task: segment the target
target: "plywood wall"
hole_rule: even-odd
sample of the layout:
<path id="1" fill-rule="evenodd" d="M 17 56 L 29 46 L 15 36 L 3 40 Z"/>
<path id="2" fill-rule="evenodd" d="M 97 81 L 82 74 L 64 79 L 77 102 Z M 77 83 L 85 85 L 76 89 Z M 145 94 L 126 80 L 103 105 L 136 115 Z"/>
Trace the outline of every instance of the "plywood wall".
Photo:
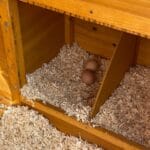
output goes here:
<path id="1" fill-rule="evenodd" d="M 19 2 L 19 10 L 21 27 L 22 37 L 23 46 L 26 70 L 28 72 L 32 72 L 39 67 L 44 63 L 47 62 L 57 54 L 64 43 L 64 16 L 61 14 L 56 13 L 48 10 L 37 7 L 32 5 L 26 4 Z"/>
<path id="2" fill-rule="evenodd" d="M 80 46 L 86 49 L 95 53 L 96 54 L 100 54 L 100 55 L 108 58 L 112 55 L 113 51 L 116 47 L 119 41 L 121 34 L 121 32 L 114 30 L 111 29 L 103 26 L 97 25 L 93 23 L 86 22 L 78 19 L 75 19 L 74 24 L 75 22 L 75 41 L 80 44 Z"/>
<path id="3" fill-rule="evenodd" d="M 78 19 L 75 19 L 75 23 L 74 27 L 75 31 L 75 41 L 79 43 L 79 45 L 87 50 L 96 53 L 94 54 L 99 54 L 104 57 L 109 58 L 112 56 L 112 53 L 118 44 L 120 38 L 121 32 L 116 30 L 111 29 L 106 27 L 100 26 L 93 23 L 86 22 Z M 146 66 L 150 66 L 150 40 L 142 38 L 139 38 L 139 42 L 137 48 L 137 56 L 136 60 L 137 64 L 146 65 Z"/>

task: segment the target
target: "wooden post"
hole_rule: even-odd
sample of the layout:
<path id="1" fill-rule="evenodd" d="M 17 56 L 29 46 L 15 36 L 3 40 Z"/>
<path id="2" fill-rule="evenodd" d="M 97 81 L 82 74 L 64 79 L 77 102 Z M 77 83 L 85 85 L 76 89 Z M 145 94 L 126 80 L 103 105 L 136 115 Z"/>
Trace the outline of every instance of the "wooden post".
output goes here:
<path id="1" fill-rule="evenodd" d="M 17 0 L 9 0 L 9 7 L 11 16 L 12 28 L 14 37 L 16 52 L 16 57 L 18 69 L 18 73 L 20 82 L 20 86 L 23 86 L 26 82 L 25 74 L 26 70 L 25 72 L 24 56 L 22 41 L 21 33 L 20 24 L 19 16 L 18 5 Z"/>
<path id="2" fill-rule="evenodd" d="M 66 44 L 70 44 L 71 45 L 74 41 L 74 21 L 72 17 L 65 15 L 65 42 Z"/>
<path id="3" fill-rule="evenodd" d="M 123 32 L 118 46 L 114 52 L 107 70 L 104 76 L 101 86 L 99 90 L 94 104 L 91 112 L 90 116 L 93 117 L 98 113 L 100 107 L 109 97 L 112 93 L 117 87 L 124 76 L 125 73 L 130 67 L 133 63 L 134 61 L 136 45 L 136 36 L 130 34 L 124 33 Z"/>
<path id="4" fill-rule="evenodd" d="M 6 54 L 7 71 L 8 79 L 8 83 L 10 88 L 11 94 L 11 104 L 21 103 L 20 102 L 20 85 L 25 81 L 23 78 L 25 73 L 24 69 L 23 60 L 22 46 L 21 41 L 20 31 L 19 24 L 18 15 L 17 4 L 17 0 L 2 0 L 1 2 L 0 0 L 0 5 L 1 23 L 1 28 L 3 40 L 5 54 Z M 19 76 L 21 76 L 21 84 L 19 80 Z M 18 56 L 17 54 L 18 52 Z"/>

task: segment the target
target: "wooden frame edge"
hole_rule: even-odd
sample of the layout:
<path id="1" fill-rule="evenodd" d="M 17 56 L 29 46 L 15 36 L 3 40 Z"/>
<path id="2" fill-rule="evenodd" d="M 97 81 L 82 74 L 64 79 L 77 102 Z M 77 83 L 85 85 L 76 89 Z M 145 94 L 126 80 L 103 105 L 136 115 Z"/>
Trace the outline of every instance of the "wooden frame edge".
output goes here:
<path id="1" fill-rule="evenodd" d="M 64 21 L 65 25 L 65 43 L 71 45 L 74 41 L 74 21 L 73 17 L 71 17 L 66 15 L 64 16 L 65 18 L 65 23 Z"/>
<path id="2" fill-rule="evenodd" d="M 10 0 L 4 0 L 0 2 L 0 6 L 1 22 L 2 36 L 4 40 L 4 49 L 6 54 L 7 52 L 6 58 L 8 70 L 8 82 L 11 92 L 11 96 L 12 96 L 10 104 L 11 103 L 19 103 L 20 99 L 20 93 L 19 91 L 20 87 L 18 75 L 17 57 L 16 56 L 16 45 L 14 35 L 13 28 L 11 20 L 12 18 L 10 8 Z M 12 1 L 15 2 L 14 0 Z"/>
<path id="3" fill-rule="evenodd" d="M 91 143 L 97 144 L 97 145 L 101 146 L 106 149 L 115 150 L 123 149 L 128 150 L 138 150 L 145 149 L 145 147 L 130 141 L 123 137 L 101 128 L 99 129 L 94 128 L 88 125 L 77 121 L 71 117 L 68 116 L 63 113 L 40 102 L 35 101 L 34 104 L 33 104 L 26 99 L 22 98 L 21 103 L 22 101 L 22 105 L 25 105 L 38 111 L 44 115 L 45 117 L 49 119 L 50 123 L 51 123 L 57 128 L 61 131 L 66 133 L 67 134 L 75 136 L 80 137 L 85 140 L 86 140 Z"/>
<path id="4" fill-rule="evenodd" d="M 16 51 L 16 58 L 18 69 L 18 74 L 19 78 L 20 86 L 23 86 L 26 82 L 25 72 L 24 56 L 22 41 L 21 31 L 20 26 L 19 14 L 18 5 L 18 1 L 16 0 L 9 0 L 9 7 L 11 16 L 12 28 L 14 34 L 14 38 Z"/>
<path id="5" fill-rule="evenodd" d="M 132 25 L 133 26 L 131 29 L 131 24 L 129 27 L 123 20 L 123 23 L 121 24 L 119 23 L 118 25 L 118 20 L 119 20 L 123 19 L 120 17 L 125 16 L 130 19 L 132 18 L 136 19 L 136 22 L 140 24 L 139 21 L 140 20 L 144 17 L 133 14 L 131 14 L 125 11 L 121 11 L 117 9 L 109 8 L 103 5 L 96 5 L 96 4 L 89 1 L 77 0 L 76 1 L 72 0 L 64 0 L 62 5 L 59 0 L 50 1 L 46 0 L 19 0 L 19 1 L 37 6 L 47 9 L 52 10 L 56 12 L 63 13 L 70 16 L 82 19 L 87 21 L 94 22 L 98 24 L 103 25 L 107 27 L 113 28 L 113 29 L 129 33 L 143 37 L 148 38 L 150 38 L 150 36 L 149 32 L 144 29 L 141 24 L 142 29 L 136 28 L 133 23 Z M 115 14 L 113 15 L 113 19 L 110 19 L 110 17 L 111 16 L 107 15 L 111 13 L 112 10 Z M 148 27 L 149 18 L 145 17 L 144 20 L 147 24 Z M 97 17 L 103 12 L 108 12 L 101 15 L 104 17 Z"/>

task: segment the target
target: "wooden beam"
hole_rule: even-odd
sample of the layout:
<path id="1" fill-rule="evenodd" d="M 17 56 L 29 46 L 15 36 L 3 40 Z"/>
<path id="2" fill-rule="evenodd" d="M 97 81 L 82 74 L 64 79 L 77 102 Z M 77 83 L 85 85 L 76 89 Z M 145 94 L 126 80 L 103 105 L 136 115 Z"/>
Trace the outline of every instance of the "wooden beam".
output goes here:
<path id="1" fill-rule="evenodd" d="M 79 137 L 86 140 L 91 143 L 97 144 L 97 145 L 101 146 L 106 149 L 117 150 L 121 149 L 128 150 L 139 150 L 144 149 L 144 147 L 140 145 L 130 141 L 123 137 L 113 133 L 101 128 L 97 129 L 90 126 L 86 124 L 81 123 L 59 111 L 56 109 L 36 101 L 35 100 L 34 105 L 31 103 L 26 99 L 22 98 L 22 103 L 23 105 L 27 105 L 32 108 L 39 111 L 41 113 L 46 117 L 49 119 L 50 123 L 51 123 L 61 131 L 69 135 L 71 135 Z"/>
<path id="2" fill-rule="evenodd" d="M 7 70 L 9 71 L 7 72 L 8 78 L 8 85 L 9 85 L 12 97 L 11 101 L 13 102 L 11 103 L 19 103 L 20 99 L 20 87 L 18 75 L 17 57 L 16 56 L 16 48 L 14 34 L 12 24 L 11 16 L 10 5 L 10 1 L 12 0 L 2 0 L 4 1 L 0 1 L 0 8 L 1 22 L 1 26 L 2 36 L 4 40 L 3 42 L 4 44 L 4 49 L 6 56 Z M 17 0 L 13 0 L 14 4 L 16 1 Z"/>
<path id="3" fill-rule="evenodd" d="M 44 8 L 49 9 L 72 16 L 78 18 L 97 23 L 109 27 L 122 31 L 145 37 L 150 38 L 150 1 L 146 0 L 137 0 L 139 1 L 131 0 L 125 0 L 127 1 L 118 0 L 114 2 L 114 0 L 91 0 L 63 0 L 63 3 L 60 3 L 60 0 L 20 0 L 20 1 L 28 3 L 39 6 Z"/>
<path id="4" fill-rule="evenodd" d="M 122 35 L 118 46 L 114 52 L 107 70 L 106 71 L 103 78 L 102 83 L 99 90 L 91 112 L 91 117 L 94 117 L 98 112 L 100 107 L 109 97 L 112 93 L 117 87 L 124 76 L 125 73 L 130 67 L 133 63 L 134 61 L 136 45 L 136 36 L 125 33 L 122 33 Z"/>
<path id="5" fill-rule="evenodd" d="M 70 44 L 71 45 L 74 41 L 74 19 L 72 17 L 65 15 L 65 42 L 66 44 Z"/>
<path id="6" fill-rule="evenodd" d="M 18 69 L 18 73 L 20 82 L 20 86 L 23 86 L 26 82 L 25 72 L 27 71 L 25 71 L 24 56 L 23 50 L 22 39 L 20 25 L 19 15 L 18 8 L 18 4 L 17 0 L 9 0 L 9 6 L 11 18 L 12 28 L 13 32 L 16 52 L 16 56 Z"/>

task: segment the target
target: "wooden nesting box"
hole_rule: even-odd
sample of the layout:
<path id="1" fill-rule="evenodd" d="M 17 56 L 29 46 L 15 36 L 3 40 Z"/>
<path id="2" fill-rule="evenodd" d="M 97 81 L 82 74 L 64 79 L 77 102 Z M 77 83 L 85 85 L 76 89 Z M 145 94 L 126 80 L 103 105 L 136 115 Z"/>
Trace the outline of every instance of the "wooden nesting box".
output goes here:
<path id="1" fill-rule="evenodd" d="M 52 106 L 48 106 L 36 101 L 34 106 L 20 95 L 20 89 L 26 82 L 25 74 L 33 71 L 42 65 L 40 64 L 47 62 L 58 54 L 60 48 L 66 43 L 70 44 L 77 41 L 82 47 L 88 50 L 92 53 L 110 59 L 110 63 L 103 78 L 103 80 L 96 97 L 91 113 L 91 117 L 95 116 L 99 109 L 99 108 L 111 94 L 118 85 L 129 67 L 134 64 L 139 64 L 147 66 L 150 66 L 150 39 L 150 3 L 146 0 L 141 1 L 141 0 L 136 1 L 132 0 L 123 1 L 119 0 L 115 2 L 111 0 L 106 1 L 102 0 L 95 0 L 91 1 L 87 0 L 65 0 L 61 1 L 57 0 L 1 0 L 0 3 L 0 102 L 8 105 L 23 104 L 35 108 L 49 118 L 51 123 L 64 132 L 73 135 L 79 136 L 91 142 L 98 144 L 107 149 L 125 149 L 129 150 L 134 149 L 144 149 L 143 147 L 115 134 L 103 129 L 95 129 L 79 122 L 65 115 L 56 108 Z M 49 50 L 53 48 L 53 52 Z"/>

